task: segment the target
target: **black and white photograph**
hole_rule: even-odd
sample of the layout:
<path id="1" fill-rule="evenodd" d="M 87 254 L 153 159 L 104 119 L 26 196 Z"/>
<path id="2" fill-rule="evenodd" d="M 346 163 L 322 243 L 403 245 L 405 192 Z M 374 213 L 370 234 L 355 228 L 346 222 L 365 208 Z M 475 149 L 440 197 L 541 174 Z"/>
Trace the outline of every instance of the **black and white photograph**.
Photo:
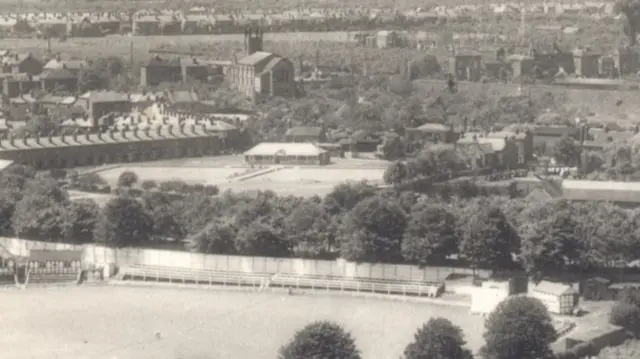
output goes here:
<path id="1" fill-rule="evenodd" d="M 436 0 L 0 0 L 0 328 L 0 359 L 640 359 L 640 0 L 532 0 L 528 1 Z"/>

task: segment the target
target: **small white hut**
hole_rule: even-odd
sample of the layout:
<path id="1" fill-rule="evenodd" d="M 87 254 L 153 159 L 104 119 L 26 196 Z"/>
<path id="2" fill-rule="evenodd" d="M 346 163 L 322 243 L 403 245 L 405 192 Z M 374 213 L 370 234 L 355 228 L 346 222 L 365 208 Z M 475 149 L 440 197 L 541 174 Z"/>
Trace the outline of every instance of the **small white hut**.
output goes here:
<path id="1" fill-rule="evenodd" d="M 570 315 L 578 303 L 578 294 L 576 290 L 570 286 L 565 284 L 542 281 L 531 290 L 530 295 L 544 303 L 550 313 L 562 315 Z"/>

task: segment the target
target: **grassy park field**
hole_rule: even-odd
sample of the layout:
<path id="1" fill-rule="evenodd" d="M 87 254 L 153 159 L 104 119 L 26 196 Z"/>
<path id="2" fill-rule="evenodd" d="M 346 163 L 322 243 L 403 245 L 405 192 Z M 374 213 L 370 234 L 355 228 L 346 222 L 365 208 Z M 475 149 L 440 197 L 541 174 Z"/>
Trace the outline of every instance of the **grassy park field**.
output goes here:
<path id="1" fill-rule="evenodd" d="M 483 317 L 468 315 L 466 309 L 372 299 L 320 296 L 293 296 L 265 293 L 232 293 L 192 289 L 121 287 L 65 287 L 61 288 L 30 288 L 24 291 L 5 290 L 0 297 L 0 307 L 4 308 L 2 322 L 5 328 L 12 328 L 0 337 L 3 359 L 44 358 L 139 359 L 173 359 L 177 358 L 208 359 L 244 358 L 261 359 L 274 358 L 279 347 L 286 343 L 298 329 L 315 320 L 331 320 L 341 324 L 353 334 L 364 358 L 371 359 L 397 358 L 412 339 L 416 329 L 433 316 L 446 317 L 465 331 L 469 348 L 476 351 L 482 343 Z"/>

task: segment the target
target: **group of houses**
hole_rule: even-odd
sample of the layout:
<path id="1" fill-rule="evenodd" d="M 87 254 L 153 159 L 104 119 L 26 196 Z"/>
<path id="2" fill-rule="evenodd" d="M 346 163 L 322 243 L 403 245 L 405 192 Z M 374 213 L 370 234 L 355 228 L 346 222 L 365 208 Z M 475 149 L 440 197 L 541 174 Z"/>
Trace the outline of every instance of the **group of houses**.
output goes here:
<path id="1" fill-rule="evenodd" d="M 7 33 L 37 31 L 60 36 L 99 36 L 118 33 L 131 33 L 135 35 L 203 34 L 210 33 L 241 33 L 248 25 L 261 26 L 272 31 L 319 31 L 359 29 L 373 29 L 380 26 L 397 26 L 431 24 L 440 24 L 448 22 L 472 22 L 478 11 L 500 17 L 520 14 L 523 10 L 530 14 L 551 14 L 557 18 L 564 15 L 586 14 L 591 16 L 606 17 L 614 16 L 613 6 L 609 3 L 569 4 L 539 3 L 523 5 L 519 3 L 492 3 L 494 4 L 449 6 L 437 5 L 404 11 L 389 8 L 383 9 L 346 8 L 328 9 L 298 9 L 254 11 L 225 11 L 225 9 L 205 7 L 193 7 L 189 9 L 143 9 L 134 13 L 126 12 L 64 12 L 52 13 L 42 12 L 8 13 L 0 18 L 0 31 Z"/>
<path id="2" fill-rule="evenodd" d="M 555 45 L 552 51 L 538 51 L 531 49 L 528 54 L 517 54 L 503 48 L 478 51 L 461 49 L 449 58 L 448 70 L 458 81 L 480 81 L 484 78 L 504 80 L 513 79 L 520 79 L 524 77 L 537 79 L 546 78 L 553 79 L 555 84 L 570 87 L 586 88 L 615 89 L 624 87 L 625 83 L 620 80 L 615 80 L 627 75 L 636 74 L 640 69 L 640 50 L 636 48 L 621 48 L 608 53 L 603 53 L 584 48 L 577 48 L 572 51 L 565 51 Z"/>

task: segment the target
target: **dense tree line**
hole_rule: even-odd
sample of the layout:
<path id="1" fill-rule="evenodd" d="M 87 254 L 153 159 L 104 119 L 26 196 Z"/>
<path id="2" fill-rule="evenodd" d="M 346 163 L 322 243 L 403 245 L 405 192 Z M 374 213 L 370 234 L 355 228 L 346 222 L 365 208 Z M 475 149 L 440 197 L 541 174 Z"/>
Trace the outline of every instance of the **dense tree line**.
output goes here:
<path id="1" fill-rule="evenodd" d="M 269 191 L 253 193 L 206 192 L 204 187 L 184 193 L 159 188 L 146 181 L 139 182 L 136 174 L 125 172 L 120 178 L 117 194 L 101 208 L 90 199 L 72 200 L 51 173 L 38 173 L 27 167 L 15 166 L 0 175 L 2 186 L 0 193 L 1 230 L 5 234 L 50 241 L 100 242 L 116 246 L 143 246 L 155 243 L 184 240 L 187 249 L 195 252 L 208 253 L 331 259 L 338 257 L 357 262 L 409 263 L 425 266 L 456 262 L 473 268 L 502 269 L 524 268 L 532 275 L 539 277 L 564 272 L 575 272 L 615 266 L 632 260 L 640 245 L 640 211 L 623 209 L 610 204 L 594 203 L 575 203 L 560 199 L 538 202 L 503 196 L 485 196 L 458 187 L 435 195 L 392 189 L 380 190 L 365 182 L 340 184 L 324 198 L 312 197 L 279 196 Z"/>

